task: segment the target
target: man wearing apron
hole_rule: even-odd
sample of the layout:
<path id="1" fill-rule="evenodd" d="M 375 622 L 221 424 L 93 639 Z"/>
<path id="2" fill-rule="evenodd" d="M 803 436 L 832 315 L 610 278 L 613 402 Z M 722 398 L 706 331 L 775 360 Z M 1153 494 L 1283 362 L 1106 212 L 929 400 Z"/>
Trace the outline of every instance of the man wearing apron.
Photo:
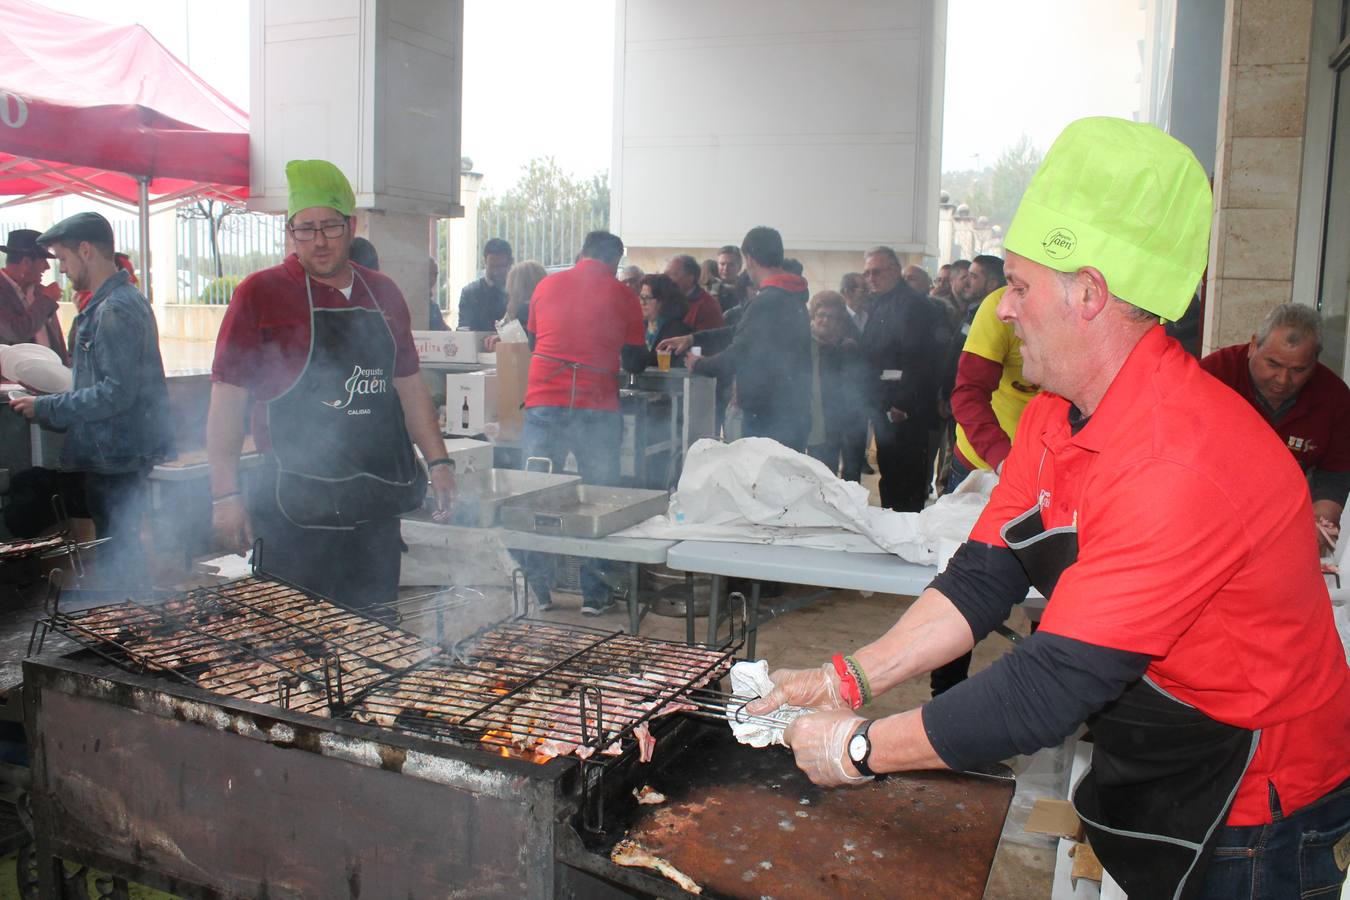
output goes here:
<path id="1" fill-rule="evenodd" d="M 361 608 L 396 600 L 401 546 L 398 515 L 421 505 L 429 478 L 442 514 L 453 499 L 454 477 L 429 393 L 420 376 L 405 300 L 390 278 L 349 262 L 355 198 L 347 179 L 333 164 L 318 159 L 288 162 L 288 233 L 295 251 L 281 265 L 253 274 L 238 286 L 222 323 L 213 368 L 213 389 L 207 427 L 215 535 L 224 547 L 241 553 L 259 539 L 261 556 L 254 561 L 264 572 L 349 606 Z M 241 482 L 238 464 L 247 417 L 265 462 L 259 476 Z M 412 451 L 414 441 L 427 461 L 425 471 Z"/>
<path id="2" fill-rule="evenodd" d="M 878 773 L 941 767 L 963 769 L 1060 743 L 1086 721 L 1094 739 L 1092 765 L 1072 795 L 1094 851 L 1132 899 L 1333 896 L 1350 859 L 1350 677 L 1319 568 L 1307 486 L 1288 452 L 1243 400 L 1204 372 L 1158 323 L 1182 315 L 1206 264 L 1212 204 L 1206 175 L 1187 148 L 1151 126 L 1096 117 L 1072 123 L 1051 148 L 1024 197 L 1006 238 L 1008 286 L 998 310 L 1023 342 L 1024 375 L 1044 390 L 1027 406 L 1001 479 L 968 542 L 886 636 L 815 670 L 775 671 L 775 691 L 748 709 L 757 714 L 786 703 L 824 708 L 797 719 L 784 734 L 801 768 L 822 785 L 846 785 Z M 957 657 L 1000 623 L 1032 584 L 1050 599 L 1038 631 L 990 667 L 917 709 L 873 721 L 853 713 L 872 696 Z"/>

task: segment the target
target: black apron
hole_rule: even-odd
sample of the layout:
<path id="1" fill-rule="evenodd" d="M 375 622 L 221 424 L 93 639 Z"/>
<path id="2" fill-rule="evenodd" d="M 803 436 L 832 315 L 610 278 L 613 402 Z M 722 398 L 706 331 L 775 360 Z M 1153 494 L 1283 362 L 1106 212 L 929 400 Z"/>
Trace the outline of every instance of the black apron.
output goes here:
<path id="1" fill-rule="evenodd" d="M 416 460 L 394 383 L 395 340 L 381 310 L 356 307 L 315 309 L 309 275 L 305 275 L 311 327 L 310 356 L 293 386 L 267 404 L 268 429 L 277 466 L 276 503 L 283 516 L 301 528 L 350 530 L 360 523 L 393 517 L 421 506 L 427 487 L 426 473 Z M 354 279 L 373 297 L 363 278 L 353 269 Z"/>
<path id="2" fill-rule="evenodd" d="M 1108 872 L 1132 898 L 1185 900 L 1199 891 L 1218 831 L 1224 822 L 1260 737 L 1256 732 L 1221 723 L 1173 697 L 1144 676 L 1088 721 L 1094 741 L 1091 765 L 1074 790 L 1072 800 L 1093 849 Z M 1005 524 L 1000 533 L 1037 589 L 1049 599 L 1063 571 L 1076 561 L 1078 550 L 1076 525 L 1045 530 L 1038 505 Z"/>

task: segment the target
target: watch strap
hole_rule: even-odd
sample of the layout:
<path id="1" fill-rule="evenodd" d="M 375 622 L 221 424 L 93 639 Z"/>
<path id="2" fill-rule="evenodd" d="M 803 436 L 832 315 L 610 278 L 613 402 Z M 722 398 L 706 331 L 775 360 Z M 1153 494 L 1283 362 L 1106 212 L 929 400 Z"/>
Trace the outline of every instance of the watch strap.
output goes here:
<path id="1" fill-rule="evenodd" d="M 850 737 L 848 744 L 848 755 L 850 760 L 861 775 L 868 777 L 875 777 L 877 773 L 872 770 L 869 765 L 870 756 L 873 748 L 868 733 L 875 719 L 866 719 Z M 861 735 L 866 742 L 866 748 L 861 759 L 854 759 L 851 750 L 854 740 Z"/>

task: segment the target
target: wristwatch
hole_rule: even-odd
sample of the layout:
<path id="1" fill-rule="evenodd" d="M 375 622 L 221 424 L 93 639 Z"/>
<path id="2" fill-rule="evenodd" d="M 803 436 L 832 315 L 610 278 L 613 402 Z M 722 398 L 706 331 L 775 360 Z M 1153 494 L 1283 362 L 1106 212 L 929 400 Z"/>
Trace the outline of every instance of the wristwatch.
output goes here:
<path id="1" fill-rule="evenodd" d="M 873 778 L 876 774 L 869 766 L 868 761 L 873 748 L 868 735 L 869 730 L 875 720 L 868 719 L 856 730 L 847 743 L 847 752 L 850 760 L 861 775 Z"/>

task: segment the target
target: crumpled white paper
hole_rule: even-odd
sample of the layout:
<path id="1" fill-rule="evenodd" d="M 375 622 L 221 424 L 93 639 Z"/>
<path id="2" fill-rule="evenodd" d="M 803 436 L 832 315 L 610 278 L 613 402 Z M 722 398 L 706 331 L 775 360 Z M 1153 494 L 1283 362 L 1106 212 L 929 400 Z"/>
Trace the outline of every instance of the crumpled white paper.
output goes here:
<path id="1" fill-rule="evenodd" d="M 727 444 L 705 438 L 691 445 L 668 515 L 655 517 L 620 533 L 624 536 L 685 540 L 708 540 L 789 545 L 858 552 L 887 551 L 915 564 L 942 566 L 966 539 L 998 479 L 993 472 L 972 473 L 953 494 L 944 496 L 921 513 L 899 513 L 868 505 L 868 490 L 858 483 L 841 480 L 818 461 L 767 438 L 746 438 Z"/>
<path id="2" fill-rule="evenodd" d="M 794 706 L 783 706 L 769 714 L 754 717 L 749 721 L 743 707 L 746 703 L 769 694 L 774 686 L 769 677 L 767 661 L 762 659 L 755 662 L 742 661 L 733 665 L 730 673 L 731 685 L 734 698 L 727 704 L 727 715 L 734 735 L 738 742 L 759 748 L 775 744 L 784 745 L 783 734 L 787 726 L 799 716 L 812 710 Z M 774 720 L 772 724 L 765 720 Z"/>

